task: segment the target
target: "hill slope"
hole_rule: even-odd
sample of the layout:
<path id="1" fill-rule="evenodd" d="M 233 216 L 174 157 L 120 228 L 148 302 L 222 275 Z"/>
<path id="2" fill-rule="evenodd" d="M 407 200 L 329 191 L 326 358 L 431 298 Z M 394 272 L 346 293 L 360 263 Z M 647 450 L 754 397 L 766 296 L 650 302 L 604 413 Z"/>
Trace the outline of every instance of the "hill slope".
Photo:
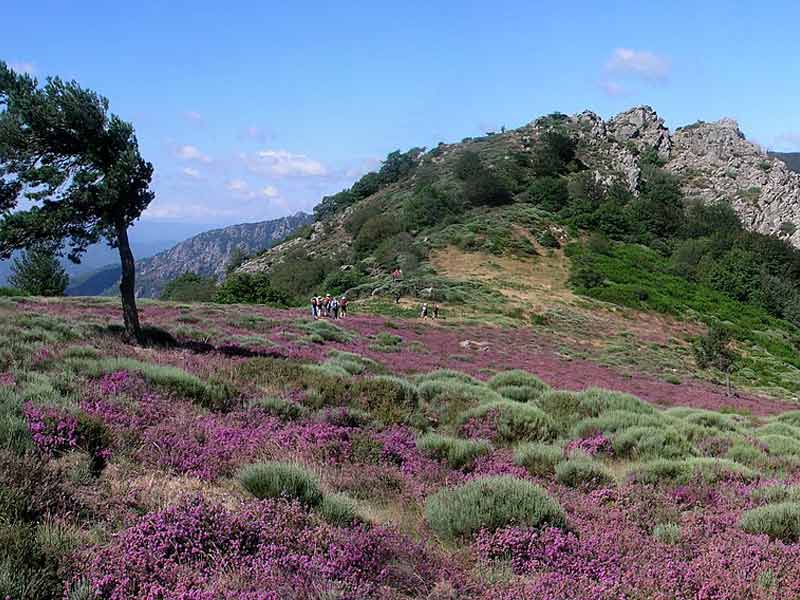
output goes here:
<path id="1" fill-rule="evenodd" d="M 310 215 L 300 212 L 294 215 L 264 222 L 241 224 L 204 232 L 176 245 L 170 249 L 143 260 L 137 262 L 137 295 L 141 297 L 157 297 L 165 285 L 174 278 L 187 272 L 193 272 L 199 275 L 221 279 L 224 275 L 226 267 L 236 249 L 248 255 L 261 251 L 287 236 L 313 219 Z"/>

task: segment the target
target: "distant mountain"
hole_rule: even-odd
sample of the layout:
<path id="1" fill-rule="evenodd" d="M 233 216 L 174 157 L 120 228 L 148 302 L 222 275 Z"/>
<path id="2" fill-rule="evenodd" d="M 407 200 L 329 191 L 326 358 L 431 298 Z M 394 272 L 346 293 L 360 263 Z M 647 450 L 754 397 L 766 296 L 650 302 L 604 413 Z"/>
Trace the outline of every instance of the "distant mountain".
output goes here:
<path id="1" fill-rule="evenodd" d="M 224 276 L 226 267 L 237 248 L 246 254 L 251 255 L 269 248 L 275 243 L 283 239 L 300 227 L 313 222 L 313 216 L 299 212 L 294 215 L 264 222 L 241 224 L 204 232 L 174 246 L 149 258 L 137 262 L 136 290 L 139 297 L 157 297 L 168 282 L 187 272 L 193 272 L 206 277 L 214 277 L 221 280 Z"/>
<path id="2" fill-rule="evenodd" d="M 103 295 L 113 292 L 121 276 L 121 268 L 119 264 L 111 264 L 89 273 L 84 274 L 71 280 L 66 292 L 67 296 L 94 296 Z"/>
<path id="3" fill-rule="evenodd" d="M 782 161 L 793 171 L 800 173 L 800 152 L 768 152 L 769 156 L 776 158 Z"/>

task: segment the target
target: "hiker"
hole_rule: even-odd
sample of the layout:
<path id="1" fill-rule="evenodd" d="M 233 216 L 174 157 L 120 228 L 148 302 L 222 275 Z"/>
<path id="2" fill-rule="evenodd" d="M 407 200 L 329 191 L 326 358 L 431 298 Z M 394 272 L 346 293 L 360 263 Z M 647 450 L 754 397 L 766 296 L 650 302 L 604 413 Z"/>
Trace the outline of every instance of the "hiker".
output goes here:
<path id="1" fill-rule="evenodd" d="M 395 293 L 395 304 L 399 304 L 402 296 L 402 292 L 401 290 L 397 290 Z"/>
<path id="2" fill-rule="evenodd" d="M 428 307 L 427 303 L 423 303 L 421 311 L 420 316 L 423 320 L 428 318 Z"/>
<path id="3" fill-rule="evenodd" d="M 330 315 L 330 304 L 331 298 L 329 294 L 326 294 L 326 295 L 323 300 L 323 312 L 325 317 L 329 317 Z"/>
<path id="4" fill-rule="evenodd" d="M 318 299 L 315 295 L 311 300 L 311 306 L 312 316 L 314 320 L 318 320 L 319 316 L 319 306 Z"/>
<path id="5" fill-rule="evenodd" d="M 434 319 L 438 319 L 439 317 L 439 308 L 440 308 L 438 304 L 434 304 L 433 309 L 433 317 Z"/>
<path id="6" fill-rule="evenodd" d="M 330 304 L 331 311 L 332 317 L 336 321 L 339 317 L 339 303 L 336 297 L 333 297 Z"/>
<path id="7" fill-rule="evenodd" d="M 348 301 L 346 295 L 341 297 L 341 299 L 339 303 L 339 313 L 341 318 L 343 318 L 347 317 L 347 305 Z"/>

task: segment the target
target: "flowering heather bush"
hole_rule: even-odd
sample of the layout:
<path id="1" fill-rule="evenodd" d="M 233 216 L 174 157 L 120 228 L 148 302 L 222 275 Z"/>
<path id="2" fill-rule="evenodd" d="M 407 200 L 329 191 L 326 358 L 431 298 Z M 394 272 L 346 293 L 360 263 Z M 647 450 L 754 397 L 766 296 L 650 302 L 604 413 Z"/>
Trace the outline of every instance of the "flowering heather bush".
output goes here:
<path id="1" fill-rule="evenodd" d="M 14 374 L 10 372 L 4 372 L 0 374 L 0 386 L 12 387 L 16 385 L 16 378 Z"/>
<path id="2" fill-rule="evenodd" d="M 99 550 L 85 570 L 95 594 L 110 600 L 145 598 L 175 600 L 229 597 L 274 600 L 312 598 L 335 592 L 346 598 L 424 596 L 433 588 L 439 576 L 441 565 L 426 549 L 387 529 L 355 526 L 343 529 L 317 522 L 298 504 L 270 500 L 248 504 L 240 513 L 195 498 L 146 517 L 114 538 L 109 546 Z"/>
<path id="3" fill-rule="evenodd" d="M 571 441 L 565 445 L 564 450 L 565 456 L 569 456 L 575 452 L 587 455 L 593 457 L 599 454 L 607 454 L 613 452 L 611 441 L 603 433 L 598 433 L 590 437 L 576 439 Z"/>
<path id="4" fill-rule="evenodd" d="M 129 373 L 124 370 L 120 370 L 105 375 L 99 380 L 98 384 L 102 393 L 105 395 L 116 395 L 125 389 L 128 385 L 131 379 Z"/>
<path id="5" fill-rule="evenodd" d="M 61 410 L 48 407 L 39 407 L 27 404 L 24 411 L 30 433 L 37 448 L 46 455 L 51 457 L 77 447 L 78 443 L 78 421 L 76 417 Z"/>

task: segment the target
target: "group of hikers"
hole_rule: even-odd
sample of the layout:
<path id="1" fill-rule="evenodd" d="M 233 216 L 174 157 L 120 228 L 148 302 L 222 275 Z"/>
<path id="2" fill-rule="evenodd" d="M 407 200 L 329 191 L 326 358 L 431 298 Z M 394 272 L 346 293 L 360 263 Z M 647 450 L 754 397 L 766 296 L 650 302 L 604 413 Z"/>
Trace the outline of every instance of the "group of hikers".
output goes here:
<path id="1" fill-rule="evenodd" d="M 347 316 L 347 307 L 348 301 L 346 295 L 339 298 L 327 294 L 323 297 L 316 296 L 311 299 L 312 317 L 316 320 L 322 317 L 337 319 L 343 318 Z"/>
<path id="2" fill-rule="evenodd" d="M 434 304 L 433 306 L 429 308 L 428 303 L 423 303 L 420 313 L 420 318 L 425 319 L 429 318 L 438 319 L 439 315 L 440 308 L 438 304 Z"/>

